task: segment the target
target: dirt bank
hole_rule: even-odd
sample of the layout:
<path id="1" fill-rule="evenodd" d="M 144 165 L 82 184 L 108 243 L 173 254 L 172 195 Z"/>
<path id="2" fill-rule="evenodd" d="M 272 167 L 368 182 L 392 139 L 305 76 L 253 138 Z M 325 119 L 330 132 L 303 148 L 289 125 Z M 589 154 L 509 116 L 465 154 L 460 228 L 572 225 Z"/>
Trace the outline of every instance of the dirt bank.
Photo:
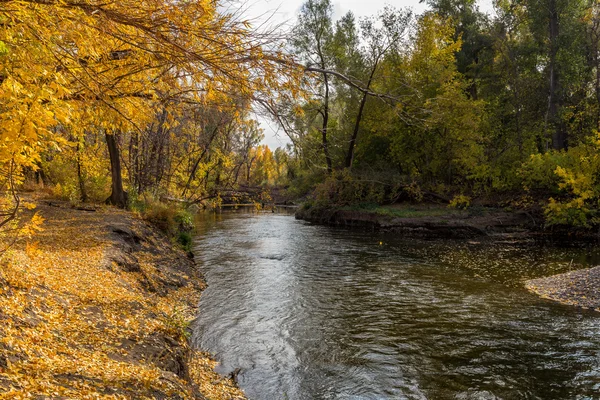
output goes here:
<path id="1" fill-rule="evenodd" d="M 408 207 L 400 205 L 395 207 L 379 208 L 375 210 L 323 209 L 301 207 L 296 214 L 296 218 L 322 224 L 367 229 L 377 231 L 398 233 L 406 236 L 417 237 L 448 238 L 473 238 L 494 235 L 510 234 L 515 235 L 531 232 L 536 226 L 536 222 L 529 214 L 522 212 L 509 212 L 498 210 L 484 209 L 472 210 L 455 210 L 442 207 L 432 208 L 412 206 Z"/>
<path id="2" fill-rule="evenodd" d="M 38 212 L 45 220 L 42 231 L 19 241 L 2 255 L 0 271 L 0 398 L 58 398 L 213 399 L 243 399 L 243 395 L 231 381 L 213 373 L 214 362 L 206 355 L 191 349 L 187 342 L 189 321 L 195 316 L 200 293 L 205 285 L 194 264 L 183 252 L 174 249 L 170 241 L 147 224 L 125 211 L 104 207 L 74 209 L 65 203 L 33 199 L 38 208 L 28 213 Z M 12 234 L 2 239 L 4 246 L 12 240 Z"/>

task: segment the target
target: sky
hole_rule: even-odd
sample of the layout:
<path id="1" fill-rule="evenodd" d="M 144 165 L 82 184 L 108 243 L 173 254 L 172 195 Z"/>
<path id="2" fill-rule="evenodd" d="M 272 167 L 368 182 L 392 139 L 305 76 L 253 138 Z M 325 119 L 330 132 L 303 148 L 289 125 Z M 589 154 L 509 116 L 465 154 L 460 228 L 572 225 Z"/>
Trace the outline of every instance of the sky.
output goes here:
<path id="1" fill-rule="evenodd" d="M 253 25 L 263 23 L 269 26 L 280 25 L 292 27 L 296 22 L 297 15 L 304 0 L 249 0 L 243 4 L 243 18 L 253 19 Z M 351 10 L 357 18 L 375 14 L 385 6 L 390 5 L 396 8 L 411 8 L 415 14 L 420 14 L 427 8 L 417 0 L 332 0 L 334 12 L 333 19 L 336 20 Z M 289 141 L 283 131 L 279 131 L 276 124 L 262 117 L 258 118 L 264 131 L 265 137 L 262 144 L 267 144 L 272 150 L 285 146 Z M 492 12 L 492 0 L 477 0 L 481 11 Z"/>

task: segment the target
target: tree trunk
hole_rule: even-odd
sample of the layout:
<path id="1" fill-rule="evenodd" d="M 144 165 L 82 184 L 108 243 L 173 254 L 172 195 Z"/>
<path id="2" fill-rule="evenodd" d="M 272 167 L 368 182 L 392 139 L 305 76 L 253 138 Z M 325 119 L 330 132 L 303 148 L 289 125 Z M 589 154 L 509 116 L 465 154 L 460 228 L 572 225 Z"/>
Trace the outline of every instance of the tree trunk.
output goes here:
<path id="1" fill-rule="evenodd" d="M 597 109 L 596 116 L 596 127 L 600 132 L 600 59 L 599 61 L 597 57 L 596 66 L 597 64 L 596 71 L 596 104 Z"/>
<path id="2" fill-rule="evenodd" d="M 129 171 L 129 180 L 133 188 L 140 194 L 142 190 L 141 185 L 140 175 L 139 160 L 139 136 L 138 132 L 136 132 L 131 134 L 129 144 L 129 162 L 130 166 Z"/>
<path id="3" fill-rule="evenodd" d="M 186 184 L 182 192 L 181 197 L 185 198 L 187 192 L 190 188 L 192 181 L 196 178 L 196 173 L 200 163 L 208 151 L 212 143 L 216 136 L 219 131 L 218 126 L 216 126 L 212 133 L 208 142 L 205 146 L 202 152 L 196 161 L 193 166 Z"/>
<path id="4" fill-rule="evenodd" d="M 552 147 L 556 150 L 561 150 L 566 148 L 567 144 L 567 136 L 565 128 L 559 117 L 560 99 L 560 95 L 559 72 L 557 66 L 558 41 L 559 31 L 559 15 L 557 7 L 556 0 L 549 0 L 549 37 L 550 41 L 549 62 L 550 73 L 549 80 L 549 94 L 548 117 L 549 121 L 552 125 Z"/>
<path id="5" fill-rule="evenodd" d="M 112 189 L 111 195 L 106 201 L 106 203 L 114 205 L 121 208 L 125 208 L 127 205 L 127 193 L 124 191 L 122 182 L 120 158 L 118 144 L 116 140 L 116 133 L 112 134 L 105 133 L 106 141 L 109 153 L 111 167 Z"/>
<path id="6" fill-rule="evenodd" d="M 323 114 L 322 135 L 322 144 L 327 166 L 327 170 L 330 175 L 332 172 L 332 161 L 329 150 L 328 143 L 328 130 L 329 108 L 329 87 L 327 75 L 323 73 L 325 84 L 325 94 Z"/>
<path id="7" fill-rule="evenodd" d="M 80 200 L 83 202 L 87 202 L 88 198 L 87 193 L 85 189 L 85 184 L 82 172 L 81 157 L 81 146 L 79 142 L 78 141 L 76 150 L 77 152 L 76 162 L 77 166 L 77 172 L 78 180 L 80 191 Z"/>
<path id="8" fill-rule="evenodd" d="M 164 153 L 165 141 L 168 140 L 168 132 L 165 128 L 165 123 L 167 115 L 166 109 L 164 109 L 160 117 L 158 126 L 154 136 L 153 145 L 151 155 L 151 160 L 153 161 L 153 165 L 149 167 L 151 172 L 153 169 L 153 184 L 154 188 L 158 188 L 162 179 L 164 172 L 164 166 L 165 162 L 164 159 L 166 155 Z"/>
<path id="9" fill-rule="evenodd" d="M 595 83 L 596 105 L 596 129 L 600 130 L 600 7 L 596 4 L 596 8 L 593 12 L 593 21 L 590 33 L 590 40 L 592 59 L 592 67 L 596 72 Z"/>
<path id="10" fill-rule="evenodd" d="M 348 150 L 346 154 L 345 164 L 345 168 L 351 169 L 353 161 L 355 145 L 357 140 L 360 124 L 364 108 L 367 98 L 367 94 L 364 94 L 360 104 L 354 127 L 353 133 L 350 141 Z"/>
<path id="11" fill-rule="evenodd" d="M 323 107 L 322 114 L 323 119 L 321 132 L 322 134 L 322 146 L 324 154 L 326 160 L 327 170 L 330 175 L 332 172 L 332 161 L 329 150 L 328 137 L 329 104 L 330 91 L 328 77 L 327 73 L 322 73 L 323 77 L 325 90 Z M 322 70 L 327 70 L 326 66 L 325 59 L 321 45 L 321 39 L 319 36 L 317 39 L 317 51 L 320 61 L 320 66 Z"/>
<path id="12" fill-rule="evenodd" d="M 354 156 L 354 152 L 355 146 L 357 139 L 364 109 L 368 96 L 367 92 L 364 92 L 362 100 L 361 101 L 356 119 L 353 133 L 350 141 L 348 150 L 346 155 L 345 164 L 345 168 L 351 169 L 353 161 Z M 371 71 L 366 87 L 366 91 L 368 91 L 372 82 L 374 74 L 377 68 L 378 64 L 378 59 L 377 59 Z"/>
<path id="13" fill-rule="evenodd" d="M 520 160 L 524 160 L 523 153 L 523 138 L 521 126 L 521 118 L 522 112 L 520 92 L 519 88 L 520 80 L 520 72 L 515 60 L 516 58 L 512 50 L 509 50 L 509 56 L 511 61 L 514 65 L 513 90 L 515 114 L 515 126 L 517 137 L 517 141 L 519 153 Z"/>
<path id="14" fill-rule="evenodd" d="M 44 171 L 40 162 L 37 162 L 38 169 L 35 171 L 35 175 L 36 183 L 39 185 L 43 186 L 47 186 L 49 183 L 49 181 Z"/>

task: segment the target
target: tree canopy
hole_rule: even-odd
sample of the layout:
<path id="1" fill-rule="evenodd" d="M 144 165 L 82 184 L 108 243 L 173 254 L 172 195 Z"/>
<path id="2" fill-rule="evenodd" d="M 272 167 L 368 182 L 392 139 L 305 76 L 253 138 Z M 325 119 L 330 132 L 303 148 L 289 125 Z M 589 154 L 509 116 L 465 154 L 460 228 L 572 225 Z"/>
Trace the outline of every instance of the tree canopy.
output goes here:
<path id="1" fill-rule="evenodd" d="M 545 211 L 547 224 L 596 225 L 599 194 L 595 161 L 598 141 L 600 98 L 600 79 L 598 22 L 600 9 L 597 3 L 585 0 L 495 1 L 495 15 L 484 14 L 471 0 L 427 1 L 430 10 L 416 16 L 407 11 L 387 8 L 374 17 L 357 20 L 351 13 L 334 22 L 330 0 L 309 0 L 302 9 L 290 45 L 294 53 L 309 66 L 308 99 L 297 102 L 289 114 L 287 130 L 292 137 L 302 167 L 296 186 L 302 187 L 310 182 L 322 182 L 325 201 L 340 204 L 369 201 L 394 201 L 400 198 L 419 200 L 424 192 L 450 199 L 456 195 L 483 199 L 504 198 L 508 204 L 540 204 Z M 351 196 L 343 190 L 336 192 L 335 185 L 346 185 L 349 170 L 358 187 Z M 330 193 L 346 193 L 348 198 L 341 199 Z"/>
<path id="2" fill-rule="evenodd" d="M 275 91 L 284 90 L 295 95 L 295 81 L 302 71 L 294 66 L 270 35 L 258 32 L 219 2 L 210 0 L 165 2 L 160 0 L 107 2 L 93 1 L 45 1 L 0 1 L 0 118 L 2 129 L 0 136 L 0 168 L 4 177 L 3 188 L 11 193 L 28 173 L 41 173 L 67 195 L 87 200 L 90 191 L 102 196 L 109 162 L 112 169 L 112 202 L 124 207 L 126 199 L 121 178 L 122 163 L 128 173 L 126 189 L 140 191 L 147 189 L 184 192 L 201 187 L 199 174 L 215 163 L 221 168 L 232 160 L 237 135 L 252 127 L 249 115 L 252 99 L 270 96 Z M 15 215 L 14 199 L 8 198 L 4 205 L 7 221 Z M 109 156 L 99 141 L 103 136 L 107 140 Z M 76 169 L 78 177 L 67 176 Z M 202 192 L 207 193 L 209 186 L 206 182 Z"/>
<path id="3" fill-rule="evenodd" d="M 103 200 L 122 206 L 147 195 L 200 203 L 236 195 L 241 187 L 259 191 L 268 184 L 286 187 L 290 196 L 302 195 L 342 176 L 368 183 L 343 202 L 420 199 L 423 192 L 450 199 L 454 196 L 485 198 L 499 194 L 513 199 L 533 197 L 540 200 L 549 223 L 595 224 L 598 197 L 595 160 L 600 122 L 599 5 L 583 0 L 497 0 L 493 17 L 481 12 L 472 0 L 427 1 L 429 9 L 421 15 L 388 7 L 370 17 L 357 18 L 351 12 L 334 21 L 331 0 L 306 0 L 286 41 L 271 32 L 258 32 L 228 4 L 210 0 L 122 2 L 32 0 L 28 1 L 0 1 L 0 168 L 5 196 L 0 214 L 7 222 L 16 216 L 18 198 L 13 193 L 29 176 L 51 185 L 56 194 L 74 201 Z M 253 114 L 259 107 L 267 111 L 293 142 L 287 149 L 272 150 L 261 145 L 262 129 Z"/>

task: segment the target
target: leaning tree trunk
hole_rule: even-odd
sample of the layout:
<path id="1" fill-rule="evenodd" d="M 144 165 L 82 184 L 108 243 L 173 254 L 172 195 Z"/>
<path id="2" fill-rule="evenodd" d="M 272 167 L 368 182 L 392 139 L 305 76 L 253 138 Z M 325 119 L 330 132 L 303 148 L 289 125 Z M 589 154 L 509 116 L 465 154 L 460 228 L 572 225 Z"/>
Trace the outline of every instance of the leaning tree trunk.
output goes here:
<path id="1" fill-rule="evenodd" d="M 590 33 L 590 52 L 592 55 L 592 68 L 595 68 L 596 72 L 595 86 L 596 102 L 596 129 L 600 130 L 600 5 L 596 5 L 597 9 L 594 12 L 593 22 Z"/>
<path id="2" fill-rule="evenodd" d="M 116 139 L 116 134 L 110 134 L 106 133 L 105 136 L 109 153 L 111 167 L 112 189 L 111 195 L 106 201 L 106 203 L 114 205 L 124 209 L 127 205 L 127 193 L 124 191 L 123 186 L 121 172 L 121 166 L 118 145 Z"/>
<path id="3" fill-rule="evenodd" d="M 322 127 L 321 134 L 322 132 L 322 146 L 327 166 L 327 171 L 329 175 L 333 172 L 332 160 L 329 149 L 328 136 L 329 105 L 329 101 L 330 93 L 329 83 L 327 73 L 323 73 L 324 88 L 325 88 L 323 109 L 321 113 L 323 118 Z M 317 39 L 317 49 L 318 55 L 320 59 L 320 66 L 322 70 L 326 70 L 325 58 L 322 51 L 320 39 Z"/>
<path id="4" fill-rule="evenodd" d="M 328 174 L 331 174 L 333 170 L 332 164 L 332 160 L 329 149 L 328 138 L 328 131 L 329 109 L 329 85 L 327 75 L 323 73 L 325 85 L 325 91 L 324 108 L 322 114 L 323 118 L 322 129 L 322 146 L 324 153 L 326 161 Z"/>
<path id="5" fill-rule="evenodd" d="M 348 150 L 346 155 L 345 164 L 345 168 L 351 169 L 354 157 L 354 153 L 357 139 L 363 114 L 364 109 L 369 93 L 365 92 L 362 97 L 357 116 L 355 122 L 353 133 L 350 141 Z M 373 80 L 373 78 L 378 66 L 379 58 L 377 58 L 372 69 L 367 83 L 366 90 L 369 90 Z"/>

